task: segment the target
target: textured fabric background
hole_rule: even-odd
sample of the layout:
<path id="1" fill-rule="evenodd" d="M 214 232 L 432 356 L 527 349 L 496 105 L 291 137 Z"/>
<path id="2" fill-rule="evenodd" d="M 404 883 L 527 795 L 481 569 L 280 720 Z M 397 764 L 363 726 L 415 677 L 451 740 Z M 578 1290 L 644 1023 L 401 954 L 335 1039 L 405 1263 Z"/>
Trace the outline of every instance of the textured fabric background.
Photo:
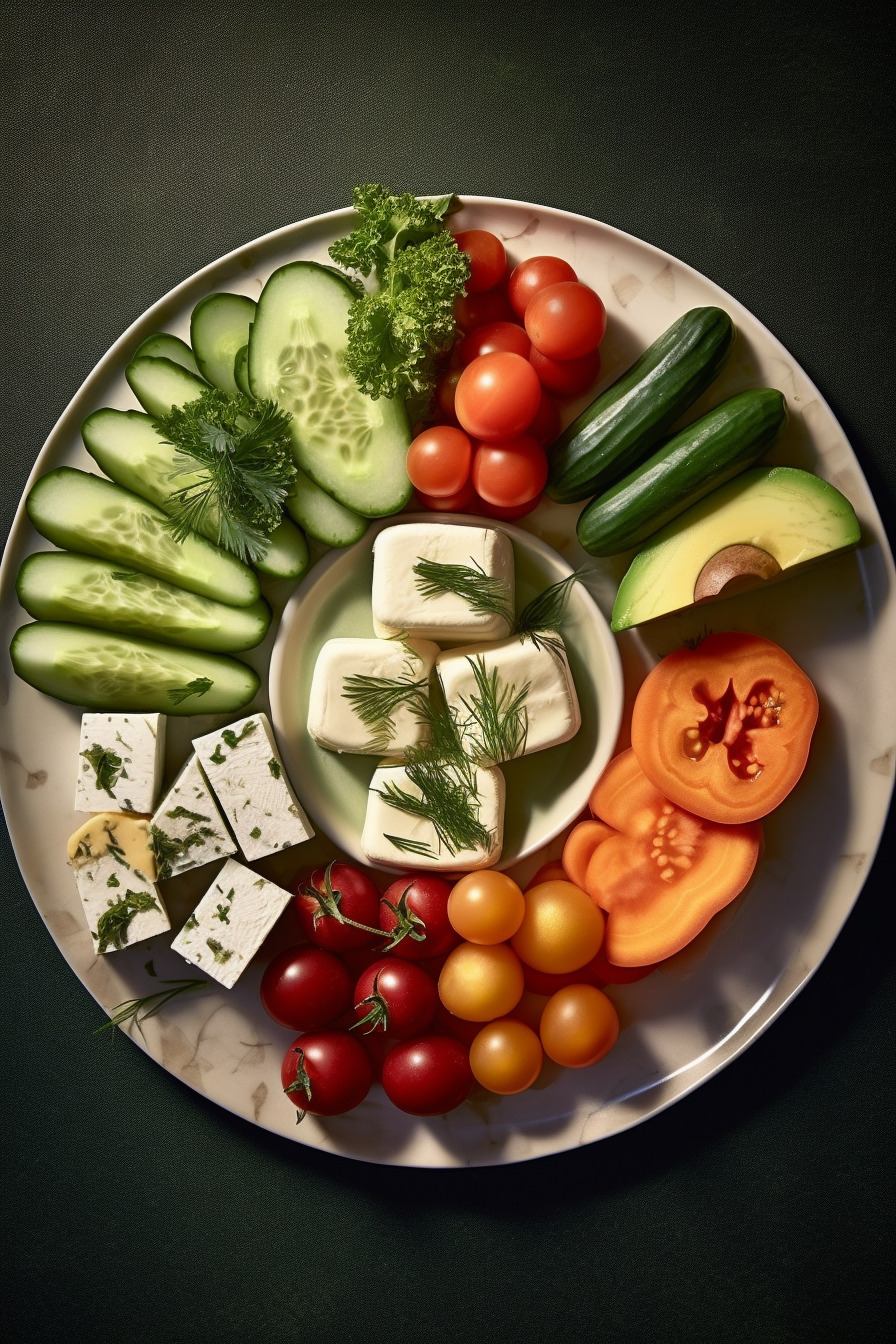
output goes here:
<path id="1" fill-rule="evenodd" d="M 819 386 L 852 441 L 894 537 L 891 24 L 875 6 L 818 4 L 507 3 L 231 3 L 10 3 L 4 5 L 0 97 L 3 118 L 2 521 L 4 539 L 38 450 L 73 393 L 120 332 L 177 282 L 230 249 L 293 220 L 349 204 L 352 185 L 372 179 L 421 193 L 453 190 L 536 201 L 602 219 L 670 252 L 716 280 L 771 328 Z M 894 846 L 891 826 L 866 889 L 835 948 L 800 997 L 743 1057 L 690 1097 L 633 1131 L 581 1151 L 505 1169 L 431 1173 L 368 1167 L 287 1144 L 202 1101 L 117 1034 L 91 1035 L 104 1016 L 58 954 L 31 903 L 2 830 L 0 1013 L 3 1031 L 4 1334 L 11 1339 L 191 1344 L 292 1339 L 320 1344 L 478 1340 L 743 1342 L 886 1340 L 892 1331 L 894 981 L 890 908 Z"/>

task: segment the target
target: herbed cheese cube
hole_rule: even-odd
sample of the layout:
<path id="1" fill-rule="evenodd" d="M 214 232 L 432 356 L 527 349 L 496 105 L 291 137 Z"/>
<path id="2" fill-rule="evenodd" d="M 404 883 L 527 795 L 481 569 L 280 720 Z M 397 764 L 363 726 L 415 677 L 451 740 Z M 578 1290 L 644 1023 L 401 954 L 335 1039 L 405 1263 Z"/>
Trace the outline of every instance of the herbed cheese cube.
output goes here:
<path id="1" fill-rule="evenodd" d="M 439 643 L 503 638 L 510 633 L 510 622 L 502 612 L 476 610 L 467 598 L 450 592 L 427 597 L 422 594 L 413 568 L 420 560 L 472 569 L 495 581 L 499 599 L 512 614 L 514 598 L 514 560 L 512 543 L 506 534 L 493 528 L 441 523 L 411 523 L 388 526 L 377 535 L 373 549 L 372 614 L 375 634 L 384 638 L 400 635 L 434 640 Z"/>
<path id="2" fill-rule="evenodd" d="M 166 719 L 160 714 L 120 714 L 86 713 L 82 715 L 75 797 L 75 811 L 100 812 L 114 807 L 121 812 L 151 813 L 156 803 L 163 769 Z"/>
<path id="3" fill-rule="evenodd" d="M 424 740 L 428 730 L 414 704 L 414 696 L 429 698 L 429 677 L 440 648 L 430 641 L 409 639 L 405 641 L 362 638 L 334 638 L 322 645 L 315 664 L 310 694 L 307 724 L 309 733 L 320 746 L 339 752 L 382 755 L 384 751 L 401 751 Z M 358 682 L 352 683 L 348 678 L 365 678 L 372 692 L 375 679 L 382 693 L 388 694 L 391 688 L 380 683 L 393 683 L 396 697 L 375 724 L 364 723 L 353 692 L 362 690 Z"/>
<path id="4" fill-rule="evenodd" d="M 193 752 L 151 819 L 151 835 L 159 879 L 168 879 L 217 859 L 233 855 L 237 848 Z"/>
<path id="5" fill-rule="evenodd" d="M 251 861 L 301 843 L 313 836 L 314 832 L 288 780 L 266 715 L 259 712 L 193 741 L 201 767 L 216 797 L 245 858 Z"/>
<path id="6" fill-rule="evenodd" d="M 581 724 L 581 714 L 575 686 L 562 642 L 536 644 L 529 638 L 513 637 L 493 644 L 466 646 L 439 654 L 435 667 L 448 706 L 454 715 L 466 751 L 472 758 L 487 765 L 540 751 L 573 738 Z"/>
<path id="7" fill-rule="evenodd" d="M 170 930 L 170 923 L 164 903 L 155 882 L 156 870 L 150 840 L 150 825 L 145 819 L 112 812 L 96 813 L 69 838 L 68 853 L 89 928 L 99 954 L 121 949 Z"/>
<path id="8" fill-rule="evenodd" d="M 202 899 L 172 943 L 172 949 L 227 988 L 232 988 L 257 952 L 291 898 L 292 894 L 233 859 L 228 859 Z"/>
<path id="9" fill-rule="evenodd" d="M 498 768 L 473 768 L 475 796 L 470 795 L 475 818 L 486 832 L 486 838 L 452 853 L 433 820 L 410 813 L 389 802 L 383 793 L 395 789 L 418 799 L 423 798 L 423 792 L 417 783 L 410 779 L 403 764 L 389 758 L 380 763 L 371 780 L 361 846 L 369 861 L 389 866 L 462 871 L 490 866 L 500 857 L 503 841 L 505 786 L 503 774 Z M 456 784 L 462 783 L 454 767 L 443 767 L 443 775 Z"/>

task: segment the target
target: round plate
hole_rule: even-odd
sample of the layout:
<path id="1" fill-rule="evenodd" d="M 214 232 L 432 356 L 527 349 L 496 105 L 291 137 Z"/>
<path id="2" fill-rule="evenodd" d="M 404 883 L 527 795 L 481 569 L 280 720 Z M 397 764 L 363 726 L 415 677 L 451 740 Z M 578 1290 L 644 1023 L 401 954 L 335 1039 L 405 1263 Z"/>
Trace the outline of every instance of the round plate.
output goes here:
<path id="1" fill-rule="evenodd" d="M 328 639 L 339 637 L 374 637 L 371 609 L 372 545 L 377 534 L 396 520 L 386 519 L 370 527 L 363 540 L 344 552 L 334 552 L 313 567 L 284 609 L 271 660 L 269 685 L 272 720 L 289 777 L 303 782 L 303 798 L 310 817 L 348 856 L 365 865 L 369 862 L 360 844 L 370 781 L 378 757 L 333 752 L 319 747 L 306 730 L 312 673 L 320 649 Z M 593 782 L 609 760 L 617 740 L 623 709 L 623 680 L 619 652 L 605 618 L 582 584 L 573 586 L 562 630 L 582 715 L 582 725 L 573 740 L 501 766 L 506 784 L 504 846 L 497 867 L 506 869 L 535 853 L 569 826 L 585 808 Z M 434 514 L 402 516 L 402 520 L 498 527 L 513 543 L 518 609 L 544 589 L 573 573 L 570 566 L 537 538 L 519 528 L 473 517 Z"/>
<path id="2" fill-rule="evenodd" d="M 478 1095 L 438 1121 L 413 1120 L 394 1109 L 376 1088 L 357 1111 L 327 1121 L 307 1116 L 300 1127 L 280 1088 L 278 1067 L 292 1035 L 266 1018 L 257 995 L 262 963 L 254 964 L 232 992 L 216 989 L 176 1001 L 132 1036 L 163 1067 L 215 1103 L 292 1141 L 370 1162 L 424 1166 L 470 1166 L 527 1160 L 616 1134 L 672 1104 L 737 1056 L 772 1022 L 820 964 L 850 912 L 874 857 L 891 798 L 896 706 L 891 691 L 896 642 L 893 562 L 878 513 L 855 455 L 819 392 L 779 342 L 742 306 L 702 275 L 660 251 L 603 224 L 538 205 L 468 197 L 454 227 L 482 227 L 500 234 L 513 261 L 544 253 L 563 255 L 603 297 L 609 313 L 601 386 L 611 381 L 681 313 L 694 306 L 717 303 L 730 313 L 739 332 L 736 347 L 722 375 L 692 414 L 747 386 L 776 386 L 786 395 L 791 417 L 771 460 L 811 469 L 840 487 L 857 509 L 863 528 L 863 543 L 761 593 L 737 597 L 627 633 L 618 639 L 629 702 L 646 670 L 664 653 L 710 628 L 755 630 L 782 644 L 816 682 L 823 710 L 807 772 L 799 786 L 766 823 L 764 856 L 753 884 L 690 947 L 641 982 L 611 990 L 625 1025 L 615 1050 L 589 1070 L 546 1070 L 536 1087 L 514 1098 Z M 80 713 L 35 692 L 12 674 L 6 653 L 12 633 L 26 619 L 15 598 L 15 574 L 24 555 L 43 547 L 20 508 L 0 573 L 5 690 L 0 725 L 0 792 L 12 839 L 28 888 L 57 945 L 88 990 L 106 1009 L 156 988 L 143 969 L 150 955 L 160 978 L 191 974 L 166 940 L 95 958 L 65 854 L 65 842 L 77 819 L 72 809 Z M 102 405 L 135 407 L 123 370 L 140 339 L 164 329 L 188 339 L 191 307 L 209 291 L 228 290 L 256 297 L 274 267 L 300 257 L 326 261 L 328 244 L 352 227 L 352 211 L 344 210 L 293 225 L 235 251 L 178 286 L 123 334 L 78 392 L 43 448 L 32 477 L 62 463 L 91 469 L 78 430 L 85 416 Z M 576 568 L 584 559 L 574 540 L 575 506 L 544 505 L 520 523 Z M 324 837 L 257 867 L 285 882 L 298 865 L 333 855 L 332 844 Z M 202 870 L 171 883 L 166 893 L 174 920 L 183 919 L 212 877 Z M 606 616 L 625 565 L 623 560 L 595 563 L 589 588 Z M 170 720 L 168 774 L 186 754 L 190 737 L 216 724 Z M 265 675 L 274 637 L 247 658 Z M 285 916 L 268 951 L 293 936 Z M 278 613 L 290 593 L 270 591 Z M 541 854 L 550 858 L 560 847 L 557 839 Z"/>

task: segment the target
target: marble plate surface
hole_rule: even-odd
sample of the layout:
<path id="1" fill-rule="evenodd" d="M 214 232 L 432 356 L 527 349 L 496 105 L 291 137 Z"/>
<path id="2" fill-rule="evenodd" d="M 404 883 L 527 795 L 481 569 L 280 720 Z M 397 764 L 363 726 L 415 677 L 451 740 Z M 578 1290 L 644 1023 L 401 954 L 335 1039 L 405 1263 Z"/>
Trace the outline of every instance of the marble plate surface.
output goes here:
<path id="1" fill-rule="evenodd" d="M 769 1026 L 820 965 L 858 897 L 878 845 L 892 795 L 896 742 L 894 565 L 878 512 L 859 463 L 822 395 L 775 337 L 731 296 L 678 260 L 607 225 L 540 205 L 469 196 L 453 226 L 487 228 L 501 235 L 513 262 L 544 253 L 563 255 L 604 298 L 609 316 L 600 387 L 609 383 L 681 313 L 694 306 L 717 303 L 732 315 L 739 337 L 724 373 L 692 414 L 748 386 L 776 386 L 787 396 L 790 423 L 768 460 L 813 470 L 840 488 L 854 504 L 863 527 L 862 544 L 762 593 L 747 594 L 626 633 L 617 639 L 629 704 L 646 670 L 663 654 L 708 628 L 753 630 L 781 643 L 815 681 L 823 708 L 807 774 L 765 826 L 765 852 L 753 884 L 692 945 L 642 982 L 612 989 L 623 1027 L 617 1047 L 594 1068 L 577 1071 L 546 1069 L 535 1088 L 513 1099 L 477 1093 L 449 1116 L 423 1122 L 400 1114 L 377 1089 L 348 1116 L 295 1123 L 295 1109 L 280 1093 L 279 1064 L 293 1034 L 268 1020 L 259 1003 L 260 960 L 231 992 L 215 988 L 175 1002 L 131 1036 L 161 1066 L 216 1104 L 298 1144 L 373 1163 L 431 1167 L 473 1166 L 524 1161 L 605 1138 L 648 1119 L 713 1076 Z M 144 969 L 150 957 L 159 979 L 191 974 L 164 938 L 103 958 L 95 957 L 65 855 L 65 840 L 81 819 L 72 809 L 80 711 L 36 693 L 13 675 L 7 653 L 10 637 L 27 618 L 15 599 L 15 573 L 26 554 L 46 548 L 20 509 L 6 548 L 0 579 L 2 682 L 0 689 L 0 798 L 26 884 L 56 946 L 90 993 L 107 1009 L 158 987 Z M 100 406 L 137 407 L 123 372 L 131 351 L 148 334 L 165 329 L 188 339 L 190 310 L 202 296 L 219 289 L 256 296 L 274 267 L 300 257 L 326 261 L 328 245 L 352 226 L 352 212 L 344 209 L 286 227 L 235 251 L 181 283 L 124 332 L 74 397 L 39 455 L 32 478 L 60 464 L 92 468 L 78 431 L 85 417 Z M 578 507 L 545 504 L 519 523 L 575 567 L 584 560 L 573 533 Z M 333 844 L 322 834 L 300 852 L 259 862 L 258 871 L 284 883 L 298 867 L 333 856 Z M 212 878 L 208 868 L 169 883 L 166 895 L 176 928 Z M 257 708 L 269 709 L 267 675 L 279 614 L 290 595 L 289 584 L 267 588 L 276 617 L 266 643 L 246 657 L 263 675 Z M 189 738 L 219 725 L 221 719 L 170 720 L 167 777 L 185 757 Z M 588 588 L 607 617 L 626 559 L 598 562 Z M 518 868 L 521 880 L 560 849 L 560 836 Z M 287 914 L 265 950 L 271 953 L 295 937 Z"/>

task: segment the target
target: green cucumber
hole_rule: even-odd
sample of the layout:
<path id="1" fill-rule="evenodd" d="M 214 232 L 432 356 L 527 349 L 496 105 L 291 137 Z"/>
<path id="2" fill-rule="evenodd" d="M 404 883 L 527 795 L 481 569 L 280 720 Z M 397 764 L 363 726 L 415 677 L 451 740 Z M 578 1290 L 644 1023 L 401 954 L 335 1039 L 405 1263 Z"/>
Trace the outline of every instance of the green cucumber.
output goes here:
<path id="1" fill-rule="evenodd" d="M 17 574 L 16 589 L 20 604 L 34 619 L 75 623 L 216 652 L 239 652 L 256 646 L 267 636 L 272 611 L 263 598 L 246 607 L 235 607 L 206 598 L 133 569 L 123 569 L 118 563 L 64 551 L 42 551 L 25 558 Z"/>
<path id="2" fill-rule="evenodd" d="M 248 371 L 248 342 L 238 350 L 234 359 L 234 380 L 238 389 L 246 395 L 252 395 Z"/>
<path id="3" fill-rule="evenodd" d="M 175 490 L 198 479 L 195 475 L 180 475 L 174 480 L 176 448 L 164 440 L 153 418 L 139 411 L 101 408 L 89 416 L 82 426 L 82 436 L 87 450 L 105 474 L 115 482 L 165 510 Z M 271 536 L 265 558 L 253 565 L 259 572 L 273 578 L 297 578 L 305 573 L 310 564 L 307 542 L 301 530 L 285 516 Z M 217 518 L 210 512 L 200 531 L 209 540 L 217 544 L 218 529 Z"/>
<path id="4" fill-rule="evenodd" d="M 346 508 L 314 482 L 308 475 L 299 468 L 291 490 L 285 501 L 285 508 L 291 516 L 308 535 L 330 547 L 346 547 L 360 540 L 370 524 L 368 519 Z"/>
<path id="5" fill-rule="evenodd" d="M 178 542 L 171 534 L 164 511 L 109 480 L 63 465 L 38 478 L 25 500 L 28 516 L 39 533 L 59 548 L 114 561 L 229 605 L 248 606 L 260 597 L 257 575 L 239 559 L 195 533 Z"/>
<path id="6" fill-rule="evenodd" d="M 292 415 L 293 447 L 297 465 L 346 508 L 366 517 L 391 515 L 407 505 L 412 493 L 405 465 L 410 433 L 405 409 L 399 398 L 374 400 L 361 392 L 345 366 L 346 331 L 350 310 L 357 297 L 349 281 L 333 269 L 310 261 L 298 261 L 277 269 L 267 281 L 260 296 L 249 342 L 249 379 L 254 396 L 273 399 Z"/>
<path id="7" fill-rule="evenodd" d="M 161 357 L 166 358 L 184 368 L 195 376 L 201 376 L 198 364 L 193 351 L 189 345 L 179 337 L 167 332 L 160 332 L 152 334 L 143 340 L 134 352 L 132 358 L 145 357 Z"/>
<path id="8" fill-rule="evenodd" d="M 205 296 L 192 310 L 190 322 L 190 341 L 200 374 L 212 385 L 234 396 L 241 390 L 234 377 L 235 359 L 239 350 L 247 344 L 256 306 L 255 301 L 247 296 L 224 292 L 217 292 Z"/>
<path id="9" fill-rule="evenodd" d="M 593 556 L 608 557 L 637 545 L 710 492 L 756 462 L 770 448 L 787 421 L 786 398 L 777 389 L 759 388 L 736 394 L 678 433 L 643 463 L 586 505 L 577 522 L 577 537 L 582 547 Z"/>
<path id="10" fill-rule="evenodd" d="M 254 669 L 234 657 L 124 636 L 86 626 L 37 620 L 18 629 L 11 640 L 10 657 L 16 674 L 40 692 L 82 708 L 112 712 L 160 712 L 168 715 L 231 714 L 247 706 L 259 690 L 260 680 Z"/>
<path id="11" fill-rule="evenodd" d="M 148 414 L 157 418 L 167 415 L 174 406 L 179 407 L 189 401 L 197 399 L 210 385 L 206 380 L 197 374 L 193 374 L 175 361 L 167 357 L 140 355 L 131 359 L 125 370 L 125 376 L 139 403 Z"/>
<path id="12" fill-rule="evenodd" d="M 713 306 L 689 310 L 676 321 L 611 386 L 599 395 L 568 427 L 549 450 L 550 468 L 546 494 L 560 503 L 578 502 L 605 489 L 646 456 L 719 374 L 732 345 L 735 330 L 728 314 Z"/>

